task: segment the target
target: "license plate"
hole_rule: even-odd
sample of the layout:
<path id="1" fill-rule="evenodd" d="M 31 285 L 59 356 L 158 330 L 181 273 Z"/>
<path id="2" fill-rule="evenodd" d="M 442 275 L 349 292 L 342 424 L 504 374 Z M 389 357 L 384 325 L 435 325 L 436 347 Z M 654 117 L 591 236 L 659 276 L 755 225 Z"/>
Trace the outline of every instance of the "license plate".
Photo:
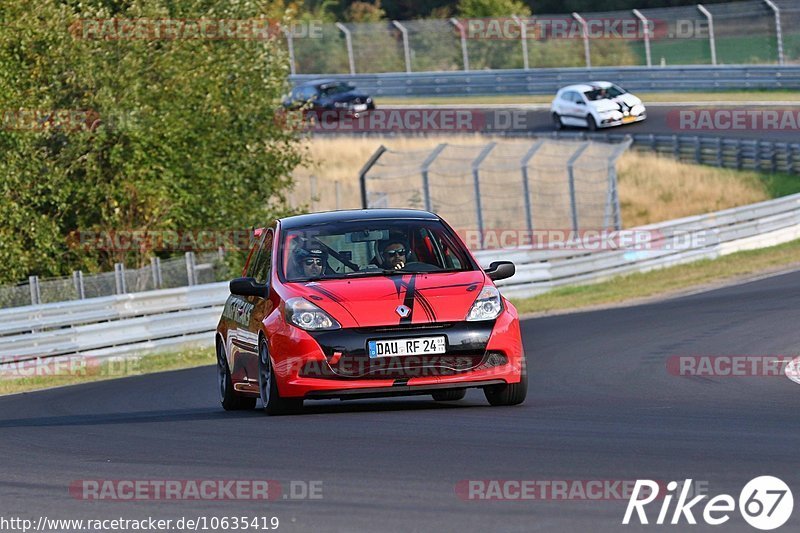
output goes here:
<path id="1" fill-rule="evenodd" d="M 635 121 L 637 117 L 633 116 L 626 116 L 628 117 L 623 117 L 622 122 L 625 123 L 629 123 Z"/>
<path id="2" fill-rule="evenodd" d="M 374 340 L 368 342 L 369 358 L 417 355 L 421 355 L 442 354 L 446 352 L 446 344 L 444 336 L 431 337 L 409 338 L 386 340 Z"/>
<path id="3" fill-rule="evenodd" d="M 358 112 L 363 111 L 367 109 L 367 105 L 365 104 L 357 104 L 353 106 L 353 110 L 356 112 Z"/>

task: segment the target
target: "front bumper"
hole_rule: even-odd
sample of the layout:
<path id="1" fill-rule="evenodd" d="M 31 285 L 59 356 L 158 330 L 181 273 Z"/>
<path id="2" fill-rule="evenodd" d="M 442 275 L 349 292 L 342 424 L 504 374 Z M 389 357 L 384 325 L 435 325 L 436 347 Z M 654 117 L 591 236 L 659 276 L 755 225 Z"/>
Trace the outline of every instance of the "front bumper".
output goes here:
<path id="1" fill-rule="evenodd" d="M 458 323 L 420 328 L 371 328 L 363 330 L 357 328 L 311 334 L 287 324 L 280 317 L 267 324 L 275 379 L 282 397 L 301 398 L 371 397 L 430 393 L 441 388 L 465 388 L 519 382 L 524 358 L 516 311 L 509 305 L 493 323 Z M 436 356 L 410 356 L 369 359 L 366 348 L 367 340 L 374 339 L 433 336 L 442 334 L 447 336 L 447 353 Z"/>
<path id="2" fill-rule="evenodd" d="M 639 122 L 645 120 L 647 116 L 646 112 L 644 112 L 639 115 L 631 115 L 627 117 L 608 119 L 601 120 L 598 124 L 598 127 L 603 128 L 612 127 Z"/>

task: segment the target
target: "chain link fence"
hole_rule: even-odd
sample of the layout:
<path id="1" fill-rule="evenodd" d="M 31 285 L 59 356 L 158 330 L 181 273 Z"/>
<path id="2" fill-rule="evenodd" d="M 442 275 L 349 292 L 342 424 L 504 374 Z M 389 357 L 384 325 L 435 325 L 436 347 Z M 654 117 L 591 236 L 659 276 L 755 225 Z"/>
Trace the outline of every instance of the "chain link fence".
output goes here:
<path id="1" fill-rule="evenodd" d="M 438 213 L 460 232 L 474 232 L 481 237 L 477 248 L 489 248 L 487 236 L 509 231 L 556 230 L 612 230 L 622 228 L 617 191 L 616 162 L 633 141 L 629 138 L 615 144 L 585 140 L 565 140 L 543 139 L 489 142 L 482 145 L 461 146 L 443 143 L 431 150 L 417 151 L 393 151 L 381 146 L 360 176 L 365 208 L 388 207 L 424 209 Z"/>
<path id="2" fill-rule="evenodd" d="M 330 74 L 540 68 L 650 65 L 773 64 L 800 62 L 800 3 L 796 0 L 748 0 L 741 2 L 621 11 L 580 13 L 555 15 L 539 14 L 529 17 L 508 16 L 482 19 L 438 19 L 321 25 L 320 31 L 301 36 L 289 35 L 292 74 Z"/>
<path id="3" fill-rule="evenodd" d="M 203 284 L 228 279 L 229 273 L 221 252 L 212 252 L 197 254 L 188 251 L 184 257 L 164 260 L 153 258 L 150 266 L 136 269 L 127 269 L 121 264 L 115 265 L 115 271 L 89 275 L 85 275 L 80 271 L 75 271 L 72 276 L 43 279 L 31 275 L 28 282 L 13 286 L 0 287 L 0 308 L 5 308 L 50 303 L 138 292 Z"/>

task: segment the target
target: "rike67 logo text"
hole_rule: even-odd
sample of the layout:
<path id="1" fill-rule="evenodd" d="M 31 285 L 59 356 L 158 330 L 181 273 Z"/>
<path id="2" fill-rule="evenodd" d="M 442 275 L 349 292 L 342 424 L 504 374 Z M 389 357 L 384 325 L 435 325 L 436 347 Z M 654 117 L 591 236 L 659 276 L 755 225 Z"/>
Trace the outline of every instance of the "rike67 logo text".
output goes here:
<path id="1" fill-rule="evenodd" d="M 661 505 L 655 524 L 697 524 L 694 512 L 700 513 L 702 507 L 702 519 L 709 525 L 720 525 L 728 522 L 736 508 L 737 503 L 732 495 L 722 494 L 709 499 L 703 507 L 698 504 L 709 496 L 702 494 L 689 499 L 689 491 L 693 481 L 689 479 L 682 484 L 679 496 L 676 490 L 680 486 L 675 480 L 667 484 L 665 494 L 659 494 L 659 483 L 651 480 L 637 480 L 630 498 L 622 523 L 629 524 L 635 512 L 640 524 L 650 524 L 649 519 L 645 510 L 646 506 L 658 499 L 662 500 Z M 770 476 L 760 476 L 749 481 L 742 490 L 738 499 L 739 512 L 747 523 L 760 530 L 773 530 L 785 524 L 790 518 L 793 508 L 793 495 L 787 484 L 778 478 Z M 677 495 L 677 501 L 669 518 L 673 497 Z"/>

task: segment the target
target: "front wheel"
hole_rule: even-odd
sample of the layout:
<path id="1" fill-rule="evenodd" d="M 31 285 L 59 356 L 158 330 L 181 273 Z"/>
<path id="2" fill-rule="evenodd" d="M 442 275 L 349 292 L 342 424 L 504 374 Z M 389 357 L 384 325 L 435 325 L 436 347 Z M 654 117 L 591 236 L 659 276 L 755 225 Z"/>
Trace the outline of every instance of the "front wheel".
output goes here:
<path id="1" fill-rule="evenodd" d="M 254 409 L 256 402 L 256 398 L 248 397 L 244 397 L 237 395 L 233 387 L 231 376 L 222 342 L 218 340 L 217 347 L 217 373 L 219 394 L 222 407 L 225 411 L 236 410 Z"/>
<path id="2" fill-rule="evenodd" d="M 552 115 L 552 118 L 555 130 L 559 131 L 563 129 L 564 127 L 563 123 L 562 123 L 560 115 L 554 112 Z"/>
<path id="3" fill-rule="evenodd" d="M 593 116 L 591 115 L 587 115 L 587 126 L 590 131 L 596 131 L 597 129 L 597 125 L 595 120 Z"/>
<path id="4" fill-rule="evenodd" d="M 523 370 L 519 383 L 488 386 L 484 388 L 484 393 L 489 404 L 493 406 L 509 406 L 521 404 L 525 400 L 527 392 L 527 373 Z"/>
<path id="5" fill-rule="evenodd" d="M 303 399 L 295 399 L 281 398 L 278 389 L 276 380 L 272 370 L 271 361 L 266 343 L 262 341 L 259 348 L 259 387 L 260 395 L 263 407 L 266 413 L 270 415 L 290 414 L 299 411 L 302 407 Z"/>

